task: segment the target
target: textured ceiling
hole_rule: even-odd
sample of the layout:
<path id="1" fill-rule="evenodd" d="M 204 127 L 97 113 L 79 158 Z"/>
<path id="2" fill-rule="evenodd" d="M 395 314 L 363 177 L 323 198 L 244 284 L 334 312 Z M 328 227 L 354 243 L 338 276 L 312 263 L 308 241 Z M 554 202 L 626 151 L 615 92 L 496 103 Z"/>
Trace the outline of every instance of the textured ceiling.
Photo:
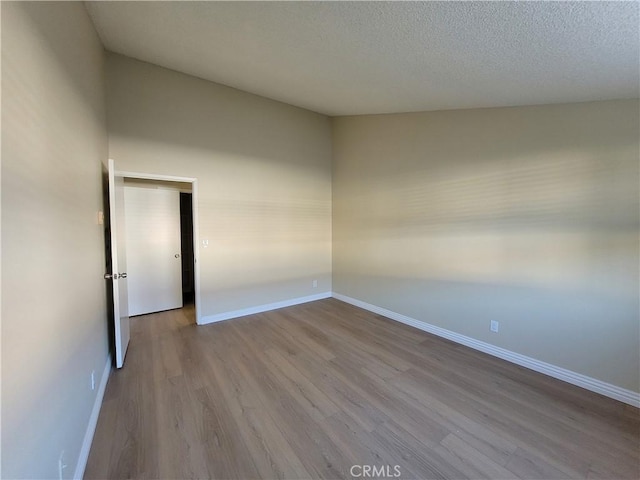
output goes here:
<path id="1" fill-rule="evenodd" d="M 107 50 L 329 115 L 344 115 L 570 102 L 639 97 L 639 2 L 572 2 L 87 2 L 87 8 Z"/>

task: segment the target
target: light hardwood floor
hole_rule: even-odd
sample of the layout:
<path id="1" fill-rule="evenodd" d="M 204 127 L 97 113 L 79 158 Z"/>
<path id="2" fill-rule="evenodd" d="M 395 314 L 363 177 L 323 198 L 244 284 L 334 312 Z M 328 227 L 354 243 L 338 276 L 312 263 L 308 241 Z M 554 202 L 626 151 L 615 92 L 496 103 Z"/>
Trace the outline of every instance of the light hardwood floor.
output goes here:
<path id="1" fill-rule="evenodd" d="M 224 479 L 285 478 L 363 478 L 360 464 L 389 469 L 390 478 L 399 471 L 399 478 L 525 478 L 548 479 L 571 478 L 640 478 L 640 418 L 638 409 L 458 345 L 332 299 L 199 327 L 192 324 L 193 310 L 184 309 L 133 318 L 131 341 L 124 368 L 111 374 L 84 478 L 217 478 Z"/>

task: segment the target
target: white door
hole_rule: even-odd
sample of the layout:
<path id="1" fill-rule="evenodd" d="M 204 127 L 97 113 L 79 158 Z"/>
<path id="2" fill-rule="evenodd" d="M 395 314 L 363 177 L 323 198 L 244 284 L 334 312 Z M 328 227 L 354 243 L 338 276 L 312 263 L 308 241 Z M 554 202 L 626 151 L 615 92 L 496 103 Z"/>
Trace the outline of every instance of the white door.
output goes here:
<path id="1" fill-rule="evenodd" d="M 180 214 L 180 191 L 174 188 L 154 185 L 125 185 L 124 191 L 125 199 L 126 233 L 128 264 L 128 294 L 130 315 L 138 315 L 183 307 L 182 290 L 182 276 Z"/>
<path id="2" fill-rule="evenodd" d="M 120 369 L 123 365 L 130 337 L 129 314 L 128 315 L 126 243 L 124 201 L 124 178 L 115 175 L 114 161 L 109 158 L 108 167 L 108 172 L 110 231 L 112 266 L 112 272 L 109 273 L 113 288 L 113 293 L 115 336 L 116 366 Z"/>

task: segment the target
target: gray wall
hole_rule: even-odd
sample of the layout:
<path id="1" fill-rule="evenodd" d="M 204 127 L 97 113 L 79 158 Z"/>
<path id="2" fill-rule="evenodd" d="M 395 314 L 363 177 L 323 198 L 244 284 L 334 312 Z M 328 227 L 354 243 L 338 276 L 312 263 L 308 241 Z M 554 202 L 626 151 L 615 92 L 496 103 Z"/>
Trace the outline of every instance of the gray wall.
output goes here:
<path id="1" fill-rule="evenodd" d="M 207 316 L 331 291 L 331 139 L 330 120 L 325 116 L 115 54 L 107 56 L 107 89 L 109 152 L 119 170 L 199 178 L 198 196 L 200 238 L 209 240 L 208 248 L 199 247 L 202 302 L 201 315 Z M 312 288 L 313 279 L 318 279 L 318 288 Z"/>
<path id="2" fill-rule="evenodd" d="M 2 478 L 58 478 L 58 458 L 64 450 L 65 478 L 73 475 L 97 391 L 90 389 L 90 373 L 94 369 L 98 380 L 105 368 L 108 351 L 104 274 L 104 247 L 102 226 L 97 224 L 97 212 L 102 209 L 101 161 L 107 159 L 107 140 L 104 109 L 103 50 L 82 3 L 2 3 L 2 373 Z"/>
<path id="3" fill-rule="evenodd" d="M 333 124 L 333 283 L 335 292 L 634 391 L 639 391 L 638 244 L 639 237 L 638 160 L 639 104 L 634 100 L 561 105 L 334 118 Z M 489 329 L 490 320 L 500 321 L 500 332 L 494 335 Z"/>

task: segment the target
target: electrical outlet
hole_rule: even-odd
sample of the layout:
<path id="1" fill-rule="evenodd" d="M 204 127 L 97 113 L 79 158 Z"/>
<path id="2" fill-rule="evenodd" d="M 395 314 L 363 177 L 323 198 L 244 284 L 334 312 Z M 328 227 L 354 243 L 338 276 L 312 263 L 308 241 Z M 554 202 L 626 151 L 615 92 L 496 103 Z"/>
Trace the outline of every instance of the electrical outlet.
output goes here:
<path id="1" fill-rule="evenodd" d="M 64 478 L 64 470 L 66 469 L 67 465 L 65 459 L 65 453 L 66 452 L 62 451 L 59 457 L 58 466 L 59 480 L 63 480 Z"/>
<path id="2" fill-rule="evenodd" d="M 91 377 L 90 382 L 91 386 L 91 390 L 95 390 L 95 371 L 94 369 L 91 373 Z"/>
<path id="3" fill-rule="evenodd" d="M 490 326 L 490 330 L 495 333 L 498 333 L 499 329 L 499 322 L 494 320 L 491 320 Z"/>
<path id="4" fill-rule="evenodd" d="M 317 280 L 313 280 L 312 282 L 312 286 L 313 288 L 317 288 L 318 283 Z"/>

